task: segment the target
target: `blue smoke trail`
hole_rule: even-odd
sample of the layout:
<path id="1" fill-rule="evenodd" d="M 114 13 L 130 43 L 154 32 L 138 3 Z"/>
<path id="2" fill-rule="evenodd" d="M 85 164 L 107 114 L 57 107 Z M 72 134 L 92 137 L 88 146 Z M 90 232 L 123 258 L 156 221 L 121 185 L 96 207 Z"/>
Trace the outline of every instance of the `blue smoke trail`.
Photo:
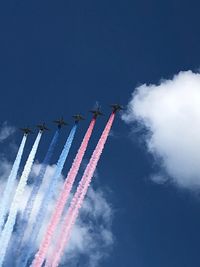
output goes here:
<path id="1" fill-rule="evenodd" d="M 15 256 L 17 252 L 20 251 L 26 228 L 29 223 L 29 221 L 34 204 L 41 185 L 46 172 L 47 167 L 51 160 L 53 153 L 58 141 L 60 130 L 57 130 L 54 135 L 52 140 L 49 146 L 49 148 L 44 159 L 38 175 L 34 180 L 33 186 L 30 195 L 23 213 L 21 222 L 20 222 L 16 232 L 15 234 L 16 238 L 15 242 L 11 242 L 13 243 L 13 253 Z"/>
<path id="2" fill-rule="evenodd" d="M 67 157 L 73 141 L 77 128 L 77 124 L 75 124 L 70 132 L 69 137 L 68 137 L 64 147 L 57 163 L 56 169 L 54 174 L 50 181 L 48 187 L 45 192 L 42 200 L 40 210 L 39 208 L 38 212 L 35 217 L 29 237 L 22 251 L 20 252 L 21 256 L 19 259 L 17 266 L 21 267 L 25 267 L 27 264 L 28 260 L 32 253 L 33 247 L 36 242 L 39 233 L 44 220 L 48 205 L 52 198 L 54 191 L 54 190 L 61 175 L 63 167 Z"/>
<path id="3" fill-rule="evenodd" d="M 5 221 L 6 215 L 9 209 L 9 203 L 10 197 L 14 190 L 15 184 L 16 179 L 20 164 L 23 152 L 27 138 L 27 135 L 24 135 L 19 148 L 16 158 L 14 163 L 10 174 L 8 178 L 6 186 L 3 193 L 3 196 L 0 203 L 0 232 L 2 229 Z"/>
<path id="4" fill-rule="evenodd" d="M 17 214 L 21 200 L 25 187 L 27 183 L 28 177 L 30 173 L 34 160 L 38 147 L 42 134 L 41 130 L 38 134 L 30 153 L 25 165 L 24 169 L 17 187 L 12 203 L 10 208 L 9 215 L 4 228 L 1 234 L 0 239 L 0 267 L 2 267 L 6 253 L 7 249 L 12 233 L 15 223 Z"/>

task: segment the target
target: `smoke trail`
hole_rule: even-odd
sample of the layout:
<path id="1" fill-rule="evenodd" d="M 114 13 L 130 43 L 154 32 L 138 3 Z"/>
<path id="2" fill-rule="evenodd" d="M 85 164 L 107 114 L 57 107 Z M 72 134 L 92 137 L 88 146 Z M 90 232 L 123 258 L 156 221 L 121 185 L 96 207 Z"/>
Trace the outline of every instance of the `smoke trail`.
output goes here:
<path id="1" fill-rule="evenodd" d="M 15 256 L 19 251 L 20 251 L 25 232 L 26 228 L 29 223 L 29 221 L 34 204 L 39 190 L 42 182 L 45 175 L 48 164 L 49 164 L 58 141 L 60 130 L 57 130 L 54 135 L 52 140 L 49 146 L 49 148 L 44 159 L 38 175 L 34 180 L 34 181 L 31 193 L 28 200 L 22 216 L 22 221 L 21 221 L 17 230 L 16 237 L 16 242 L 13 243 L 13 252 Z"/>
<path id="2" fill-rule="evenodd" d="M 62 215 L 65 205 L 67 201 L 74 182 L 79 169 L 90 139 L 96 120 L 97 119 L 92 119 L 92 120 L 86 133 L 84 137 L 80 147 L 74 160 L 71 168 L 68 174 L 66 179 L 61 193 L 57 202 L 55 210 L 52 216 L 45 235 L 41 243 L 39 251 L 42 250 L 42 254 L 41 257 L 44 261 L 45 256 L 50 245 L 51 240 Z"/>
<path id="3" fill-rule="evenodd" d="M 32 246 L 36 241 L 43 222 L 49 202 L 51 201 L 54 190 L 61 175 L 62 170 L 67 157 L 73 141 L 77 128 L 77 124 L 75 124 L 72 129 L 66 142 L 64 147 L 57 164 L 55 172 L 47 188 L 41 203 L 41 206 L 37 214 L 36 214 L 34 222 L 28 239 L 28 243 L 24 246 L 21 256 L 19 259 L 19 266 L 21 267 L 26 266 L 28 260 L 32 252 Z"/>
<path id="4" fill-rule="evenodd" d="M 61 233 L 58 239 L 58 245 L 54 251 L 53 255 L 51 255 L 51 259 L 53 259 L 51 267 L 57 267 L 66 245 L 67 245 L 69 240 L 72 229 L 77 217 L 78 217 L 79 211 L 82 206 L 85 197 L 93 176 L 95 170 L 98 162 L 102 153 L 103 149 L 111 128 L 114 120 L 115 114 L 116 113 L 112 113 L 106 126 L 94 151 L 88 164 L 74 196 L 70 205 L 70 207 L 67 214 L 64 219 Z"/>
<path id="5" fill-rule="evenodd" d="M 10 197 L 14 189 L 16 179 L 22 156 L 25 145 L 27 139 L 27 135 L 24 135 L 19 148 L 16 158 L 9 176 L 7 182 L 6 186 L 4 190 L 0 205 L 0 231 L 1 231 L 4 224 L 5 218 L 7 213 L 9 209 L 9 203 Z"/>
<path id="6" fill-rule="evenodd" d="M 81 207 L 88 188 L 92 178 L 103 149 L 111 128 L 115 115 L 115 113 L 112 113 L 95 149 L 87 166 L 74 196 L 70 205 L 67 215 L 64 220 L 63 225 L 63 232 L 62 230 L 60 236 L 58 239 L 58 243 L 54 252 L 50 259 L 53 259 L 53 266 L 57 267 L 65 246 L 69 238 L 73 224 L 74 224 L 79 212 L 79 210 Z M 32 267 L 41 267 L 44 260 L 45 254 L 43 250 L 43 245 L 45 248 L 45 243 L 40 246 L 40 249 L 36 255 L 33 262 Z M 49 266 L 49 263 L 46 263 L 46 266 Z"/>
<path id="7" fill-rule="evenodd" d="M 11 238 L 12 233 L 16 219 L 17 213 L 22 196 L 23 193 L 26 185 L 27 184 L 27 180 L 30 173 L 37 150 L 42 134 L 41 130 L 38 134 L 31 151 L 27 160 L 23 171 L 18 185 L 11 205 L 8 218 L 0 237 L 0 267 L 2 267 L 2 266 L 10 238 Z"/>

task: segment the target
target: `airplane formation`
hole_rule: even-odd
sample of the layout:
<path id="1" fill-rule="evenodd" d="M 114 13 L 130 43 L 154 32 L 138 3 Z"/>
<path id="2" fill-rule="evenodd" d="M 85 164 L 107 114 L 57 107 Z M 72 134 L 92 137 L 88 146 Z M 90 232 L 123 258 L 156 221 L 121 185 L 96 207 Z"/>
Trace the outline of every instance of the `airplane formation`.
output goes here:
<path id="1" fill-rule="evenodd" d="M 67 126 L 68 124 L 64 119 L 62 116 L 61 118 L 53 121 L 53 123 L 57 124 L 57 126 L 59 129 L 63 127 L 63 126 Z M 95 108 L 97 109 L 92 110 L 88 111 L 93 114 L 93 118 L 95 118 L 95 119 L 99 116 L 103 116 L 104 114 L 100 111 L 100 107 Z M 113 113 L 115 113 L 124 109 L 120 104 L 113 104 L 109 106 L 112 108 Z M 37 129 L 38 127 L 41 132 L 42 132 L 50 130 L 51 129 L 47 128 L 46 124 L 44 122 L 41 124 L 36 125 Z M 85 119 L 81 114 L 77 114 L 72 116 L 75 121 L 75 123 L 79 123 L 81 120 L 85 120 Z M 25 135 L 32 134 L 34 133 L 30 127 L 26 127 L 24 128 L 20 128 L 20 129 Z"/>
<path id="2" fill-rule="evenodd" d="M 58 143 L 60 131 L 56 130 L 50 143 L 40 171 L 32 186 L 29 197 L 24 208 L 21 219 L 16 232 L 14 230 L 15 225 L 20 202 L 24 191 L 28 185 L 29 175 L 31 171 L 43 132 L 50 130 L 44 122 L 35 126 L 39 131 L 28 156 L 21 175 L 19 181 L 17 177 L 26 141 L 28 135 L 35 133 L 32 129 L 28 127 L 20 129 L 24 134 L 14 163 L 0 204 L 4 203 L 0 208 L 0 230 L 2 230 L 0 238 L 0 267 L 4 266 L 3 264 L 6 260 L 6 253 L 12 250 L 13 259 L 17 265 L 21 267 L 26 266 L 30 259 L 32 259 L 31 267 L 41 267 L 45 261 L 45 258 L 51 245 L 56 230 L 62 219 L 62 215 L 74 184 L 86 151 L 95 126 L 97 117 L 104 115 L 98 107 L 89 111 L 92 115 L 92 118 L 68 173 L 56 200 L 48 225 L 43 219 L 46 218 L 46 213 L 47 207 L 53 196 L 54 189 L 60 181 L 59 179 L 63 170 L 64 165 L 75 137 L 77 127 L 79 122 L 85 119 L 81 114 L 73 115 L 74 122 L 55 166 L 55 171 L 46 188 L 42 198 L 38 209 L 35 213 L 34 220 L 30 223 L 31 214 L 34 209 L 34 204 L 37 200 L 39 191 L 43 183 L 47 166 L 50 164 L 56 144 Z M 112 127 L 117 112 L 124 109 L 120 104 L 111 104 L 112 111 L 93 151 L 71 202 L 68 210 L 63 219 L 62 229 L 58 238 L 59 242 L 56 246 L 55 251 L 52 251 L 53 266 L 58 266 L 67 243 L 66 237 L 71 235 L 72 229 L 81 208 L 94 174 L 97 165 Z M 69 124 L 62 117 L 53 121 L 59 129 Z M 36 251 L 32 244 L 35 244 L 41 229 L 45 223 L 45 230 Z M 27 242 L 23 239 L 27 229 L 30 229 Z M 14 231 L 16 238 L 11 247 L 9 245 Z M 14 192 L 12 203 L 10 205 L 10 192 Z M 8 266 L 17 266 L 10 263 Z M 17 186 L 15 191 L 16 183 L 18 180 Z"/>

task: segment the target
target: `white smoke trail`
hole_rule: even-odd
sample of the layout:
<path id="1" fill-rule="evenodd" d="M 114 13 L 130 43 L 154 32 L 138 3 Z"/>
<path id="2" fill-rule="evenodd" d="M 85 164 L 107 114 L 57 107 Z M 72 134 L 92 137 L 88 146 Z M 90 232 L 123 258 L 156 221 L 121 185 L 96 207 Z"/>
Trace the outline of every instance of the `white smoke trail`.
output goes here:
<path id="1" fill-rule="evenodd" d="M 37 150 L 42 134 L 41 130 L 38 134 L 31 151 L 27 160 L 22 174 L 18 185 L 12 202 L 8 218 L 4 228 L 1 234 L 0 241 L 0 267 L 2 267 L 6 253 L 7 247 L 12 234 L 13 229 L 15 224 L 17 213 L 23 193 L 31 170 Z"/>
<path id="2" fill-rule="evenodd" d="M 3 193 L 3 196 L 0 203 L 0 231 L 1 231 L 4 224 L 5 218 L 9 208 L 10 198 L 15 186 L 15 182 L 19 168 L 23 152 L 27 138 L 27 137 L 25 134 L 20 145 L 16 158 L 9 176 L 7 182 L 6 186 Z"/>
<path id="3" fill-rule="evenodd" d="M 27 266 L 28 259 L 33 252 L 32 249 L 32 244 L 36 242 L 38 236 L 42 226 L 47 213 L 46 213 L 49 203 L 50 202 L 54 192 L 55 188 L 59 181 L 62 171 L 63 167 L 68 155 L 75 136 L 76 131 L 78 126 L 77 122 L 72 128 L 59 158 L 55 172 L 52 178 L 49 182 L 48 186 L 44 195 L 41 202 L 40 207 L 37 213 L 36 215 L 35 213 L 34 223 L 31 228 L 28 239 L 29 239 L 29 241 L 24 247 L 21 251 L 20 256 L 18 262 L 20 263 L 16 266 L 25 267 Z"/>
<path id="4" fill-rule="evenodd" d="M 60 131 L 58 130 L 57 130 L 54 135 L 49 147 L 46 155 L 44 159 L 38 175 L 37 176 L 34 180 L 33 186 L 30 195 L 28 199 L 22 215 L 22 220 L 17 229 L 16 234 L 17 238 L 15 243 L 14 244 L 13 248 L 14 256 L 16 256 L 17 250 L 19 253 L 22 248 L 23 239 L 25 235 L 26 229 L 29 223 L 30 223 L 31 213 L 33 209 L 38 194 L 42 183 L 45 176 L 48 165 L 51 159 L 56 146 L 59 138 Z"/>

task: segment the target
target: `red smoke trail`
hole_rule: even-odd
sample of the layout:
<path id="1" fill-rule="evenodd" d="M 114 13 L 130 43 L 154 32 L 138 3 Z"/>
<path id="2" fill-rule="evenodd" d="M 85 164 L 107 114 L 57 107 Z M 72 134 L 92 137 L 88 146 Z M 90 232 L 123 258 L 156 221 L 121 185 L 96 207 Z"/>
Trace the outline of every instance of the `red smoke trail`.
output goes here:
<path id="1" fill-rule="evenodd" d="M 55 248 L 54 252 L 51 256 L 52 261 L 54 262 L 50 262 L 45 266 L 57 267 L 59 263 L 61 257 L 65 248 L 68 243 L 72 230 L 73 226 L 75 223 L 77 216 L 78 218 L 79 211 L 82 206 L 83 202 L 89 186 L 91 182 L 92 178 L 98 162 L 103 150 L 106 141 L 110 131 L 115 115 L 115 113 L 112 113 L 106 126 L 94 151 L 88 164 L 74 196 L 71 203 L 67 214 L 64 219 L 63 224 L 63 228 L 60 235 L 58 239 L 57 247 Z"/>
<path id="2" fill-rule="evenodd" d="M 43 260 L 44 262 L 45 257 L 50 245 L 53 235 L 60 220 L 66 203 L 68 199 L 74 182 L 84 155 L 87 148 L 88 144 L 89 141 L 94 128 L 96 120 L 97 119 L 93 118 L 85 135 L 82 142 L 80 147 L 74 160 L 71 168 L 68 174 L 66 179 L 61 193 L 57 202 L 55 210 L 48 225 L 45 235 L 41 243 L 39 250 L 35 256 L 35 258 L 32 265 L 33 267 L 37 267 L 42 266 Z"/>

